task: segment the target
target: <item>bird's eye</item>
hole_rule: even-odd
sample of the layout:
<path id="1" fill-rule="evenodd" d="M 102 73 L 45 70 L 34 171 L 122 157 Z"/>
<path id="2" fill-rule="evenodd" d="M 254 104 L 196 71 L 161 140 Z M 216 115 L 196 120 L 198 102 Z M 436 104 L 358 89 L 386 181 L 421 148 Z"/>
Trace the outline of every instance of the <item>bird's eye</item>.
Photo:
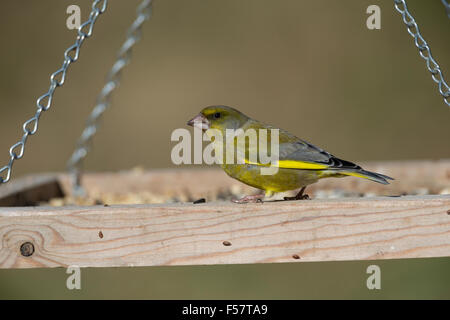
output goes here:
<path id="1" fill-rule="evenodd" d="M 221 117 L 221 113 L 219 112 L 217 112 L 214 114 L 214 118 L 218 119 L 219 118 Z"/>

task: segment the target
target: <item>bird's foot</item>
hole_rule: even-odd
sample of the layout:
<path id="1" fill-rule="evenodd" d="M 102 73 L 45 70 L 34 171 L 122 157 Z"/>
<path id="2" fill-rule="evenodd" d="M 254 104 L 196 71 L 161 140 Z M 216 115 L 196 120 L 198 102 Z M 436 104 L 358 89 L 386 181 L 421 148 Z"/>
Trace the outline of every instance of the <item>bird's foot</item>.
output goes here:
<path id="1" fill-rule="evenodd" d="M 263 194 L 258 194 L 256 195 L 249 195 L 244 197 L 240 199 L 236 199 L 232 200 L 232 202 L 241 204 L 244 203 L 260 203 L 264 202 L 261 200 L 263 199 L 265 195 Z"/>
<path id="2" fill-rule="evenodd" d="M 296 196 L 292 197 L 284 197 L 284 200 L 288 201 L 291 200 L 310 200 L 310 199 L 309 195 L 305 194 L 304 193 L 304 192 L 306 188 L 307 187 L 303 187 L 297 194 Z"/>
<path id="3" fill-rule="evenodd" d="M 311 199 L 308 194 L 303 194 L 305 195 L 298 196 L 288 197 L 284 197 L 284 200 L 288 201 L 291 200 L 311 200 Z"/>

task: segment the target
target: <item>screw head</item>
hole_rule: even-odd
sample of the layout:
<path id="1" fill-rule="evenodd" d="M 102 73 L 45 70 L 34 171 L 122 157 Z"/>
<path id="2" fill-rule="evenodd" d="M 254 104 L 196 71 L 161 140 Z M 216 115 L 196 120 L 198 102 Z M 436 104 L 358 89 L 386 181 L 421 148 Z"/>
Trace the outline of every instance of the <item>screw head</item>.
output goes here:
<path id="1" fill-rule="evenodd" d="M 22 244 L 20 248 L 21 255 L 27 257 L 31 256 L 34 252 L 35 251 L 34 246 L 31 242 L 26 242 Z"/>

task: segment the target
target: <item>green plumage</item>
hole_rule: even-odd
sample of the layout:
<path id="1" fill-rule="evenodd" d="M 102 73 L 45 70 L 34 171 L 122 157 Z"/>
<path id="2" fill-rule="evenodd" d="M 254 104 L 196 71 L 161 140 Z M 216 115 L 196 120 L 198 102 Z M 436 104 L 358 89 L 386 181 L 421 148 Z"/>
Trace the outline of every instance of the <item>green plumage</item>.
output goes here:
<path id="1" fill-rule="evenodd" d="M 383 184 L 388 184 L 387 180 L 392 178 L 384 175 L 364 170 L 359 166 L 348 161 L 342 160 L 319 148 L 295 136 L 284 130 L 279 129 L 279 157 L 278 172 L 272 175 L 262 175 L 260 170 L 264 165 L 258 161 L 244 164 L 223 164 L 222 167 L 229 176 L 246 184 L 270 193 L 299 189 L 315 182 L 322 178 L 333 177 L 355 176 L 368 179 Z M 207 127 L 221 131 L 222 135 L 226 137 L 226 129 L 243 129 L 244 133 L 248 129 L 254 129 L 258 135 L 260 129 L 278 129 L 271 126 L 252 119 L 235 109 L 224 106 L 213 106 L 203 109 L 198 117 L 203 121 L 203 130 Z M 257 146 L 245 144 L 246 155 L 254 152 L 258 153 Z M 268 133 L 268 147 L 271 142 L 271 135 Z M 195 121 L 188 124 L 194 125 Z"/>

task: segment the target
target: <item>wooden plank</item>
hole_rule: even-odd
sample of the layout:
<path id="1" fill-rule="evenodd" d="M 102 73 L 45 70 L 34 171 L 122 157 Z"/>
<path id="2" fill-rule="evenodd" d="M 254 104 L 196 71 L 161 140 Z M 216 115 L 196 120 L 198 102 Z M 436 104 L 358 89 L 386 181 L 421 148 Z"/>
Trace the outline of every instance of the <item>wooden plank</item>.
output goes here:
<path id="1" fill-rule="evenodd" d="M 450 256 L 450 196 L 445 196 L 385 197 L 365 199 L 322 200 L 279 202 L 240 205 L 229 203 L 220 203 L 164 205 L 142 205 L 51 208 L 47 207 L 15 208 L 4 208 L 0 210 L 0 268 L 65 267 L 71 265 L 86 267 L 227 264 L 314 261 L 442 257 Z"/>

